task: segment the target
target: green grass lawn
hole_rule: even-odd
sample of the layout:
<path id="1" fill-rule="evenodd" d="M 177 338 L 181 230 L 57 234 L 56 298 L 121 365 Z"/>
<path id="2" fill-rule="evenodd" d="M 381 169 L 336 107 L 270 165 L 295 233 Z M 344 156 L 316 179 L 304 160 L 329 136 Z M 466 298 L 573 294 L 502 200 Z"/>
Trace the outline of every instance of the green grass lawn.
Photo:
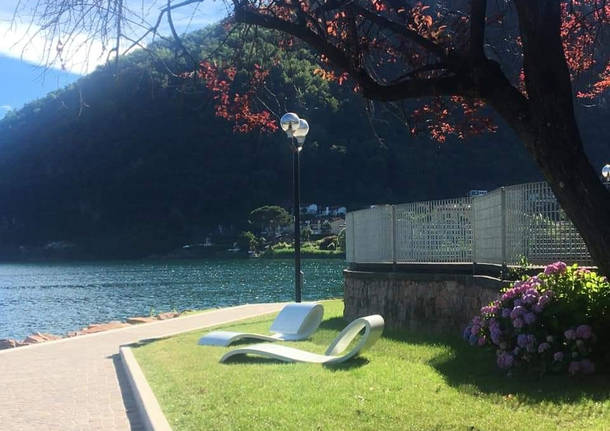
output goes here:
<path id="1" fill-rule="evenodd" d="M 493 354 L 466 345 L 458 338 L 386 330 L 383 337 L 361 357 L 341 366 L 327 367 L 311 364 L 286 364 L 264 359 L 246 359 L 221 365 L 217 359 L 230 348 L 197 345 L 197 339 L 208 330 L 193 332 L 145 344 L 134 349 L 134 353 L 174 430 L 497 430 L 610 430 L 610 380 L 607 375 L 578 378 L 547 376 L 541 379 L 525 375 L 508 377 L 495 367 Z M 344 326 L 341 301 L 326 301 L 324 322 L 311 340 L 290 345 L 321 353 Z M 222 327 L 226 329 L 267 333 L 273 317 L 265 317 Z"/>

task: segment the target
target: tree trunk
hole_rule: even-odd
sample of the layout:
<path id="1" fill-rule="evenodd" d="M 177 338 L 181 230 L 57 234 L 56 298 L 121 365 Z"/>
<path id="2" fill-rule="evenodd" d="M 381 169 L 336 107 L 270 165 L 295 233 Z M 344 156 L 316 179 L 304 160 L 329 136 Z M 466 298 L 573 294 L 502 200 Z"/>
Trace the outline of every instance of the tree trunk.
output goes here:
<path id="1" fill-rule="evenodd" d="M 610 192 L 603 185 L 596 171 L 589 162 L 584 150 L 574 111 L 570 74 L 565 59 L 560 33 L 561 18 L 559 0 L 516 0 L 524 53 L 524 67 L 529 109 L 528 115 L 529 127 L 518 130 L 527 148 L 536 161 L 566 214 L 572 221 L 583 238 L 595 263 L 603 274 L 610 275 Z"/>

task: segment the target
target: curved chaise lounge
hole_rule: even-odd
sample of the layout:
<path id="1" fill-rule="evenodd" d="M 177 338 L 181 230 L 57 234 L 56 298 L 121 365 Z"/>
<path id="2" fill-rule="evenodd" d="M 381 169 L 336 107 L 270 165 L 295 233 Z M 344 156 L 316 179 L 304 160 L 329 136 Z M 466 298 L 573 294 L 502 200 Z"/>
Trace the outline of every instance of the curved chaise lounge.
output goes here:
<path id="1" fill-rule="evenodd" d="M 255 355 L 287 362 L 304 362 L 326 364 L 331 364 L 344 362 L 354 357 L 372 346 L 382 334 L 384 326 L 384 318 L 378 314 L 355 319 L 335 338 L 326 351 L 324 355 L 313 353 L 282 345 L 263 343 L 247 346 L 230 351 L 223 355 L 219 362 L 224 362 L 229 358 L 240 355 Z M 348 352 L 343 353 L 364 328 L 364 333 L 357 344 Z"/>
<path id="2" fill-rule="evenodd" d="M 245 339 L 253 339 L 272 342 L 280 340 L 287 341 L 294 341 L 307 339 L 319 326 L 324 314 L 324 310 L 322 305 L 315 303 L 292 303 L 286 305 L 280 312 L 274 321 L 270 328 L 271 335 L 267 335 L 252 333 L 245 333 L 226 331 L 214 331 L 201 337 L 198 344 L 203 345 L 227 346 L 237 341 Z"/>

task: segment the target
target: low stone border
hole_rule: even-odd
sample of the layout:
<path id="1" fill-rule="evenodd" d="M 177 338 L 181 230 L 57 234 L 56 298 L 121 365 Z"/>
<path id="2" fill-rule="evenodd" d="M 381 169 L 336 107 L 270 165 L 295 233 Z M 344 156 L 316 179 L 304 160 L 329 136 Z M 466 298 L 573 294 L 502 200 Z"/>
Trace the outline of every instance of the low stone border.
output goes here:
<path id="1" fill-rule="evenodd" d="M 133 392 L 137 407 L 145 427 L 146 431 L 171 431 L 171 427 L 163 413 L 159 404 L 142 371 L 133 354 L 132 349 L 123 345 L 120 349 L 120 356 L 128 378 L 130 386 Z"/>
<path id="2" fill-rule="evenodd" d="M 86 335 L 118 329 L 140 324 L 166 320 L 180 317 L 185 313 L 194 310 L 186 310 L 182 312 L 166 312 L 151 316 L 139 316 L 127 318 L 125 321 L 118 321 L 118 320 L 102 323 L 93 323 L 82 329 L 77 331 L 70 331 L 65 335 L 56 335 L 48 333 L 43 333 L 37 332 L 28 336 L 22 341 L 10 338 L 6 339 L 0 339 L 0 350 L 22 347 L 79 336 Z"/>

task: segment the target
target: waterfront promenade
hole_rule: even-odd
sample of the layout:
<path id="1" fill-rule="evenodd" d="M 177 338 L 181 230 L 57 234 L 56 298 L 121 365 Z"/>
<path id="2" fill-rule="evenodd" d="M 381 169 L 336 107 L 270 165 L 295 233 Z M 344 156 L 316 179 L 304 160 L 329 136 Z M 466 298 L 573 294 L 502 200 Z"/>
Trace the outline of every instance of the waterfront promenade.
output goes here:
<path id="1" fill-rule="evenodd" d="M 283 304 L 279 303 L 246 305 L 216 310 L 169 320 L 156 322 L 18 348 L 0 351 L 0 372 L 4 389 L 0 392 L 0 427 L 3 431 L 32 430 L 42 431 L 47 430 L 69 431 L 74 430 L 144 430 L 129 384 L 119 357 L 119 346 L 151 338 L 156 338 L 231 322 L 281 310 Z"/>

